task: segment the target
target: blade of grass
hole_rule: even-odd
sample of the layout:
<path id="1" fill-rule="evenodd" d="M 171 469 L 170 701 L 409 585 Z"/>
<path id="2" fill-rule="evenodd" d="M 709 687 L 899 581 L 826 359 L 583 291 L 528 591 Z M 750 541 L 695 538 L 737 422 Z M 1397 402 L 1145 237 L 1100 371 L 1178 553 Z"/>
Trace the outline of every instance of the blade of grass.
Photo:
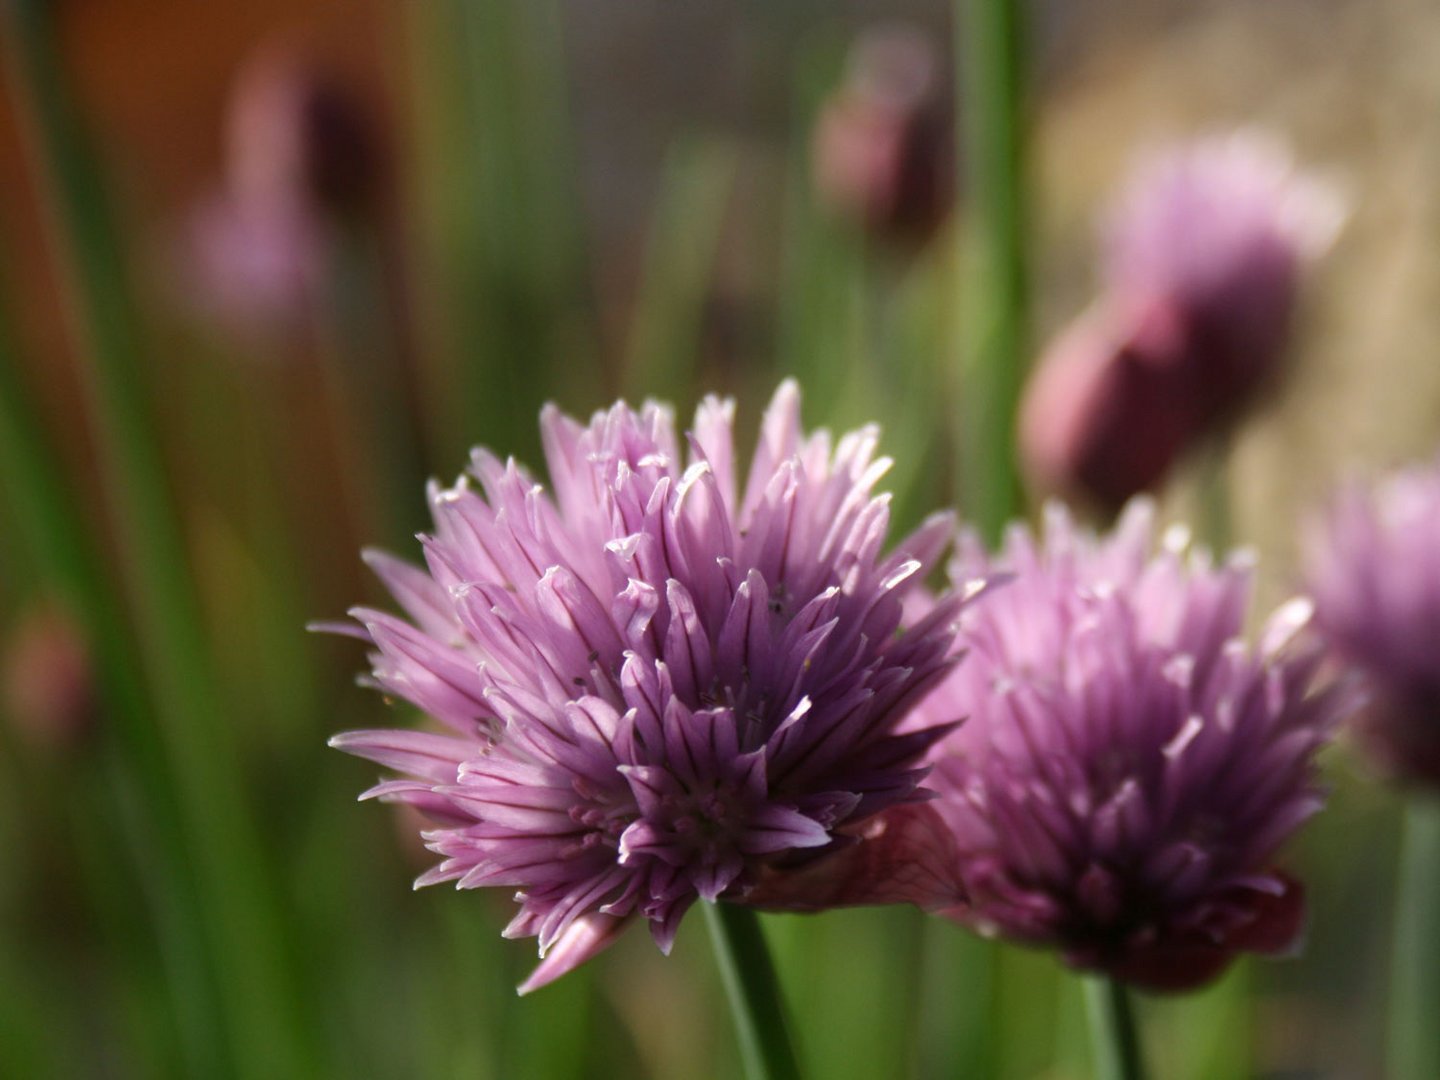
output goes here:
<path id="1" fill-rule="evenodd" d="M 106 709 L 102 733 L 103 751 L 119 758 L 105 787 L 114 791 L 116 778 L 130 776 L 144 789 L 148 814 L 143 828 L 130 830 L 126 846 L 141 880 L 152 884 L 152 925 L 170 974 L 172 1008 L 187 1069 L 207 1072 L 217 1067 L 218 1037 L 215 991 L 204 964 L 199 900 L 182 869 L 186 860 L 179 828 L 180 815 L 166 771 L 164 749 L 151 720 L 152 710 L 129 629 L 71 490 L 38 424 L 36 412 L 21 381 L 7 329 L 0 318 L 0 477 L 10 502 L 6 517 L 24 537 L 40 582 L 62 602 L 85 635 Z M 101 904 L 119 894 L 115 883 L 102 881 Z M 99 810 L 94 829 L 102 832 L 115 815 Z M 92 785 L 80 784 L 78 790 L 88 794 Z M 128 924 L 121 936 L 134 936 Z"/>
<path id="2" fill-rule="evenodd" d="M 1026 226 L 1023 143 L 1024 13 L 1020 0 L 957 0 L 958 47 L 965 77 L 961 92 L 967 167 L 968 217 L 975 250 L 968 252 L 970 271 L 965 283 L 962 363 L 967 377 L 963 507 L 992 542 L 1024 505 L 1014 446 L 1015 417 L 1026 366 L 1029 291 L 1025 248 Z"/>
<path id="3" fill-rule="evenodd" d="M 777 317 L 777 354 L 780 373 L 797 377 L 805 392 L 807 419 L 812 423 L 833 423 L 840 420 L 851 375 L 862 366 L 865 343 L 861 297 L 864 245 L 858 229 L 826 212 L 814 199 L 808 140 L 795 139 L 787 169 L 787 184 Z M 827 38 L 812 43 L 800 56 L 795 79 L 794 129 L 801 132 L 811 131 L 825 98 L 838 79 L 845 53 L 843 40 Z"/>
<path id="4" fill-rule="evenodd" d="M 737 156 L 734 147 L 714 140 L 692 138 L 679 140 L 670 150 L 663 171 L 646 254 L 643 280 L 634 309 L 623 389 L 631 399 L 649 396 L 680 404 L 696 397 L 695 374 L 699 363 L 706 301 L 713 276 L 723 222 L 734 184 Z"/>
<path id="5" fill-rule="evenodd" d="M 50 6 L 38 0 L 18 0 L 7 7 L 15 97 L 29 107 L 27 138 L 53 202 L 50 223 L 68 287 L 72 318 L 86 362 L 91 406 L 124 558 L 123 570 L 156 700 L 164 718 L 164 744 L 182 809 L 181 826 L 201 893 L 208 942 L 216 954 L 230 1046 L 240 1075 L 299 1075 L 310 1071 L 302 1003 L 286 970 L 279 915 L 266 864 L 241 787 L 231 730 L 205 651 L 204 634 L 186 567 L 186 556 L 143 388 L 141 352 L 120 249 L 109 216 L 101 179 L 72 110 L 59 61 Z"/>
<path id="6" fill-rule="evenodd" d="M 535 460 L 540 446 L 534 420 L 541 403 L 549 398 L 573 409 L 591 410 L 607 384 L 595 349 L 581 251 L 582 232 L 560 62 L 558 10 L 551 0 L 524 5 L 481 0 L 456 5 L 453 19 L 465 94 L 457 138 L 473 143 L 470 230 L 458 269 L 460 317 L 467 364 L 474 364 L 470 406 L 485 443 L 503 447 L 522 460 Z"/>
<path id="7" fill-rule="evenodd" d="M 426 477 L 412 407 L 411 394 L 400 354 L 400 335 L 394 323 L 375 237 L 361 226 L 335 230 L 330 255 L 329 291 L 320 320 L 327 388 L 345 444 L 345 458 L 367 481 L 357 486 L 367 500 L 360 517 L 380 528 L 369 540 L 395 546 L 411 541 L 424 511 L 423 493 Z"/>

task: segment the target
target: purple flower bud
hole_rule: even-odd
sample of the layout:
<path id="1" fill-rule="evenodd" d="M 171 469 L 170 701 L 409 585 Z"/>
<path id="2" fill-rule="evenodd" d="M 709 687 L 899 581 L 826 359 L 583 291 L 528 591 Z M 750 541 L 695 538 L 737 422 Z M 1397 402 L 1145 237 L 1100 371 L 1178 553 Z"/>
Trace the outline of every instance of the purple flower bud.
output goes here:
<path id="1" fill-rule="evenodd" d="M 250 205 L 305 206 L 320 214 L 348 214 L 372 210 L 381 181 L 381 155 L 375 122 L 356 93 L 331 76 L 296 49 L 276 45 L 257 52 L 240 71 L 234 84 L 228 121 L 226 173 L 228 189 L 234 198 Z"/>
<path id="2" fill-rule="evenodd" d="M 923 756 L 947 726 L 898 729 L 911 706 L 951 669 L 950 647 L 959 598 L 947 598 L 902 633 L 902 601 L 949 542 L 950 519 L 938 516 L 887 556 L 888 497 L 871 492 L 890 462 L 874 456 L 878 432 L 868 427 L 839 439 L 799 429 L 799 390 L 787 381 L 766 412 L 749 475 L 736 472 L 730 402 L 707 398 L 682 443 L 668 409 L 650 402 L 637 412 L 620 403 L 582 425 L 548 406 L 541 421 L 551 484 L 549 493 L 517 466 L 477 449 L 468 482 L 431 492 L 436 532 L 424 538 L 425 570 L 377 553 L 366 556 L 411 620 L 362 608 L 352 613 L 373 646 L 373 684 L 434 716 L 449 732 L 369 731 L 341 734 L 332 744 L 404 773 L 366 795 L 412 803 L 438 822 L 425 838 L 442 861 L 417 882 L 514 888 L 521 908 L 506 936 L 536 936 L 547 958 L 525 988 L 542 985 L 607 946 L 627 920 L 644 919 L 667 952 L 683 914 L 696 899 L 743 901 L 758 881 L 852 842 L 852 832 L 882 810 L 918 800 Z"/>
<path id="3" fill-rule="evenodd" d="M 995 559 L 967 536 L 951 569 L 952 580 L 1009 574 L 1011 578 L 964 611 L 956 645 L 968 658 L 922 706 L 920 719 L 933 723 L 968 718 L 932 752 L 934 808 L 949 827 L 968 901 L 947 914 L 985 933 L 1061 950 L 1068 962 L 1154 989 L 1185 990 L 1214 977 L 1241 951 L 1274 952 L 1295 944 L 1304 905 L 1299 886 L 1275 867 L 1276 848 L 1324 803 L 1313 774 L 1312 757 L 1355 698 L 1346 685 L 1316 686 L 1322 650 L 1301 634 L 1309 604 L 1294 600 L 1272 615 L 1255 650 L 1240 639 L 1250 593 L 1250 562 L 1240 555 L 1214 567 L 1204 552 L 1187 553 L 1187 537 L 1172 529 L 1158 554 L 1151 556 L 1152 509 L 1144 502 L 1131 504 L 1112 536 L 1099 539 L 1078 530 L 1059 506 L 1049 508 L 1043 542 L 1017 526 Z"/>
<path id="4" fill-rule="evenodd" d="M 1158 299 L 1136 308 L 1119 299 L 1104 301 L 1074 323 L 1052 345 L 1031 380 L 1022 401 L 1018 427 L 1025 472 L 1040 489 L 1118 509 L 1132 494 L 1156 486 L 1197 434 L 1199 418 L 1194 407 L 1196 367 L 1186 361 L 1184 332 L 1174 307 Z"/>
<path id="5" fill-rule="evenodd" d="M 1342 217 L 1338 197 L 1316 180 L 1297 174 L 1283 149 L 1253 132 L 1196 140 L 1140 162 L 1105 221 L 1105 293 L 1093 310 L 1049 347 L 1038 365 L 1022 404 L 1021 449 L 1035 483 L 1046 490 L 1085 494 L 1111 509 L 1161 481 L 1184 450 L 1231 419 L 1277 371 L 1288 343 L 1302 268 L 1330 244 Z"/>
<path id="6" fill-rule="evenodd" d="M 340 225 L 378 217 L 381 185 L 381 153 L 373 121 L 355 95 L 291 49 L 275 46 L 259 51 L 237 75 L 228 115 L 224 187 L 194 211 L 187 230 L 185 286 L 189 303 L 239 336 L 265 338 L 294 336 L 306 325 L 324 282 L 333 230 Z"/>
<path id="7" fill-rule="evenodd" d="M 940 226 L 953 201 L 954 171 L 953 120 L 940 56 L 930 38 L 906 25 L 869 29 L 853 45 L 843 83 L 823 109 L 814 132 L 812 154 L 815 187 L 822 202 L 883 238 L 924 240 Z"/>
<path id="8" fill-rule="evenodd" d="M 1311 523 L 1305 537 L 1307 581 L 1315 598 L 1317 623 L 1339 655 L 1365 672 L 1371 699 L 1356 721 L 1357 735 L 1384 770 L 1402 780 L 1440 788 L 1440 563 L 1434 543 L 1440 532 L 1440 464 L 1402 470 L 1371 489 L 1355 482 L 1343 489 L 1324 517 Z"/>

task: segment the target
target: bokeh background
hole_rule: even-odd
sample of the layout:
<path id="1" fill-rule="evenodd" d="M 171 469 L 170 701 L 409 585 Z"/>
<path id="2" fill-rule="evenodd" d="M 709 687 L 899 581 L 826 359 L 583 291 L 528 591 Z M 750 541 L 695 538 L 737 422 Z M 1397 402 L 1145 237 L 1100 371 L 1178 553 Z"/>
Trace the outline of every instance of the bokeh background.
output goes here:
<path id="1" fill-rule="evenodd" d="M 585 414 L 618 396 L 669 398 L 685 414 L 704 390 L 735 394 L 748 427 L 782 374 L 801 377 L 809 424 L 882 423 L 901 523 L 966 495 L 966 254 L 974 229 L 955 132 L 965 107 L 956 14 L 944 1 L 466 0 L 193 4 L 164 0 L 17 2 L 0 23 L 0 362 L 36 438 L 0 451 L 0 1076 L 707 1077 L 737 1074 L 727 1015 L 703 931 L 688 924 L 667 960 L 639 933 L 561 983 L 522 1001 L 512 991 L 534 960 L 530 944 L 501 942 L 505 896 L 408 887 L 427 861 L 413 820 L 377 804 L 353 805 L 376 770 L 324 747 L 336 730 L 385 725 L 397 708 L 354 682 L 365 661 L 354 641 L 305 634 L 305 622 L 385 599 L 357 555 L 369 543 L 416 556 L 425 477 L 453 478 L 476 442 L 537 462 L 536 412 L 546 399 Z M 1308 282 L 1288 376 L 1203 463 L 1183 468 L 1162 493 L 1167 515 L 1213 520 L 1214 469 L 1225 477 L 1224 541 L 1258 548 L 1265 604 L 1293 590 L 1296 523 L 1346 472 L 1431 454 L 1440 425 L 1440 10 L 1426 0 L 1049 0 L 1028 5 L 1026 131 L 1033 352 L 1095 293 L 1095 218 L 1136 151 L 1161 140 L 1255 124 L 1272 129 L 1344 192 L 1351 212 L 1338 242 Z M 1085 1077 L 1089 1067 L 1079 991 L 1051 957 L 984 944 L 907 909 L 766 917 L 808 1071 L 820 1077 Z M 1378 1077 L 1398 803 L 1340 748 L 1325 761 L 1333 803 L 1291 850 L 1313 902 L 1304 957 L 1239 966 L 1204 994 L 1142 1004 L 1158 1077 Z M 888 214 L 848 212 L 819 135 L 859 39 L 899 27 L 907 50 L 933 67 L 911 175 Z M 84 136 L 80 170 L 106 202 L 128 300 L 109 314 L 126 343 L 106 362 L 82 327 L 75 261 L 57 241 L 58 180 L 45 169 L 17 26 L 32 16 L 55 30 L 58 83 Z M 38 445 L 47 480 L 26 481 Z"/>

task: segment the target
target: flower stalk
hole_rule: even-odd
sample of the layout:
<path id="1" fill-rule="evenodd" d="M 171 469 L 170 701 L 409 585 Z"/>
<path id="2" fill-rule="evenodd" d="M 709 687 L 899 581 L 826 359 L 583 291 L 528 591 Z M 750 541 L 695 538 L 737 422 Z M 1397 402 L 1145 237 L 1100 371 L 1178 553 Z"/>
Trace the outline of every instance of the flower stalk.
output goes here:
<path id="1" fill-rule="evenodd" d="M 993 540 L 1024 505 L 1015 459 L 1015 419 L 1026 367 L 1028 296 L 1023 143 L 1024 15 L 1019 0 L 958 0 L 959 49 L 966 77 L 962 87 L 968 167 L 967 190 L 979 232 L 965 296 L 973 298 L 964 326 L 968 339 L 963 361 L 971 391 L 965 396 L 975 404 L 965 426 L 973 433 L 966 455 L 967 514 Z"/>
<path id="2" fill-rule="evenodd" d="M 1130 994 L 1122 982 L 1112 977 L 1092 976 L 1084 979 L 1087 1009 L 1090 1021 L 1096 1080 L 1144 1080 L 1146 1075 L 1140 1049 L 1138 1030 Z"/>
<path id="3" fill-rule="evenodd" d="M 791 1042 L 777 976 L 755 910 L 726 902 L 702 904 L 721 976 L 732 1010 L 745 1073 L 749 1080 L 798 1080 L 800 1074 L 796 1053 Z"/>
<path id="4" fill-rule="evenodd" d="M 1390 1075 L 1398 1080 L 1413 1080 L 1440 1075 L 1440 1041 L 1434 1021 L 1440 1013 L 1440 913 L 1435 904 L 1440 892 L 1440 798 L 1418 792 L 1412 796 L 1407 812 L 1401 858 L 1392 962 L 1389 1031 Z"/>

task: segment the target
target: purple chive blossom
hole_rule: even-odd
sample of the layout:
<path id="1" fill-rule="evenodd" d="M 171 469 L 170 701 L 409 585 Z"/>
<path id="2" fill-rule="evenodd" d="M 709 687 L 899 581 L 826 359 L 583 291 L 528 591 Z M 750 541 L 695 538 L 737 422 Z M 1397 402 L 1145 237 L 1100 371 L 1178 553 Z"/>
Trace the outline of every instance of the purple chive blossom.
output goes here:
<path id="1" fill-rule="evenodd" d="M 1221 361 L 1262 365 L 1285 336 L 1302 266 L 1330 246 L 1345 215 L 1340 197 L 1329 186 L 1297 169 L 1282 141 L 1257 131 L 1241 131 L 1195 139 L 1140 159 L 1104 223 L 1104 277 L 1110 290 L 1163 294 L 1189 317 L 1238 353 L 1216 356 Z M 1251 373 L 1234 372 L 1235 378 L 1248 378 Z"/>
<path id="2" fill-rule="evenodd" d="M 1338 654 L 1361 669 L 1367 677 L 1370 700 L 1358 719 L 1357 734 L 1385 770 L 1404 780 L 1440 788 L 1440 553 L 1435 544 L 1440 532 L 1440 462 L 1401 470 L 1373 489 L 1352 483 L 1339 494 L 1325 517 L 1312 523 L 1306 538 L 1307 579 L 1316 603 L 1316 622 Z"/>
<path id="3" fill-rule="evenodd" d="M 1043 489 L 1082 494 L 1112 509 L 1161 481 L 1182 453 L 1238 414 L 1280 367 L 1290 336 L 1303 269 L 1332 242 L 1343 216 L 1340 199 L 1329 187 L 1297 170 L 1280 143 L 1252 131 L 1193 140 L 1152 155 L 1138 163 L 1104 222 L 1103 295 L 1048 348 L 1027 388 L 1019 422 L 1021 451 L 1029 474 Z"/>
<path id="4" fill-rule="evenodd" d="M 1043 543 L 1018 526 L 993 560 L 968 536 L 951 568 L 954 580 L 1006 573 L 1012 578 L 962 614 L 957 642 L 968 656 L 920 712 L 969 718 L 933 751 L 935 807 L 950 829 L 967 902 L 947 913 L 986 933 L 1060 949 L 1070 963 L 1154 989 L 1188 989 L 1218 974 L 1238 951 L 1277 952 L 1296 941 L 1303 911 L 1301 888 L 1273 865 L 1276 848 L 1324 802 L 1313 776 L 1312 759 L 1349 703 L 1347 692 L 1312 685 L 1321 660 L 1319 647 L 1298 634 L 1309 613 L 1305 601 L 1291 601 L 1270 619 L 1254 652 L 1239 639 L 1250 595 L 1250 563 L 1240 556 L 1214 567 L 1203 552 L 1186 555 L 1187 538 L 1173 530 L 1152 558 L 1152 508 L 1138 501 L 1130 505 L 1112 536 L 1100 539 L 1078 530 L 1059 506 L 1049 509 Z"/>
<path id="5" fill-rule="evenodd" d="M 874 456 L 878 432 L 868 427 L 832 443 L 826 432 L 801 432 L 798 388 L 786 381 L 768 408 L 748 477 L 736 472 L 732 402 L 706 398 L 681 451 L 669 409 L 649 402 L 637 412 L 620 403 L 583 425 L 548 406 L 540 417 L 551 493 L 518 466 L 477 449 L 468 481 L 430 492 L 436 532 L 423 538 L 426 570 L 374 552 L 366 556 L 411 620 L 364 608 L 351 612 L 371 642 L 374 685 L 421 708 L 448 731 L 352 731 L 331 744 L 404 773 L 366 794 L 415 805 L 438 822 L 424 837 L 443 861 L 416 882 L 515 888 L 520 909 L 505 936 L 537 936 L 544 961 L 522 989 L 540 987 L 604 948 L 631 918 L 646 919 L 661 950 L 669 950 L 682 915 L 696 899 L 742 901 L 761 874 L 853 842 L 861 824 L 883 809 L 918 800 L 923 757 L 948 726 L 897 732 L 897 723 L 947 672 L 958 598 L 943 599 L 929 615 L 901 633 L 902 601 L 950 540 L 951 521 L 939 515 L 886 556 L 889 497 L 871 492 L 890 462 Z"/>

